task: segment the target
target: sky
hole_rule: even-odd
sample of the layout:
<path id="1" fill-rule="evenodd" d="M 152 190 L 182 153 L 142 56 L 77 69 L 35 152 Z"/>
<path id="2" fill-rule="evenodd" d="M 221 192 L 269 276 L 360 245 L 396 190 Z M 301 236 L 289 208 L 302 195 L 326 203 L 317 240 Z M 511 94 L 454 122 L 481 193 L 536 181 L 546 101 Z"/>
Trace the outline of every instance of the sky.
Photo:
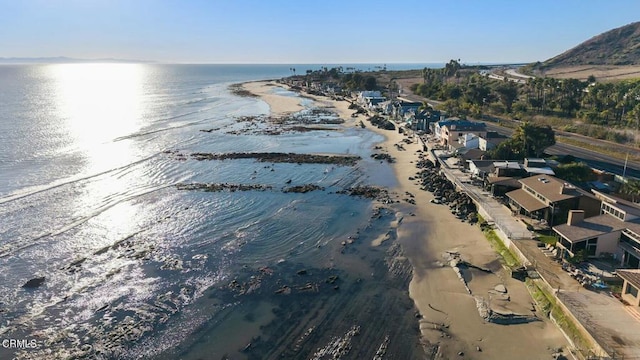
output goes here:
<path id="1" fill-rule="evenodd" d="M 311 64 L 366 63 L 436 63 L 458 58 L 463 63 L 513 63 L 543 61 L 561 53 L 600 33 L 640 20 L 640 0 L 472 0 L 326 0 L 322 1 L 302 0 L 0 0 L 0 57 L 48 57 L 63 56 L 87 59 L 111 58 L 144 60 L 173 63 L 254 63 Z"/>

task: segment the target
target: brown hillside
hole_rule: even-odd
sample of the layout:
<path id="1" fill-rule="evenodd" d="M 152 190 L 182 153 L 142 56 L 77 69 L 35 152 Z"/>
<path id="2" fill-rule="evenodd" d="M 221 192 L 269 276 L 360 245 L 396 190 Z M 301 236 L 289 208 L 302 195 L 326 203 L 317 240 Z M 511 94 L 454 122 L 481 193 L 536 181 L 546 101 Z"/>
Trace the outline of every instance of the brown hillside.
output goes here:
<path id="1" fill-rule="evenodd" d="M 606 32 L 594 37 L 563 53 L 544 62 L 543 66 L 548 69 L 550 68 L 561 67 L 585 65 L 640 65 L 640 22 L 636 22 Z"/>

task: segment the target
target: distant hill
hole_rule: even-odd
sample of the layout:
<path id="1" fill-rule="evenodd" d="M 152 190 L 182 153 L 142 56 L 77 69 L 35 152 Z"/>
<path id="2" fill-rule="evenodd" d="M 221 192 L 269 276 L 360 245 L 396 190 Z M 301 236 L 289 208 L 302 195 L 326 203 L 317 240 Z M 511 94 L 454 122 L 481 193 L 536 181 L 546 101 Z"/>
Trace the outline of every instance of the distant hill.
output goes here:
<path id="1" fill-rule="evenodd" d="M 81 59 L 65 57 L 30 57 L 26 58 L 20 57 L 0 57 L 0 64 L 46 64 L 69 63 L 151 63 L 151 61 L 138 60 L 105 58 L 103 59 Z"/>
<path id="2" fill-rule="evenodd" d="M 544 68 L 566 67 L 570 66 L 593 65 L 640 65 L 640 22 L 636 22 L 606 32 L 596 36 L 561 54 L 546 61 L 542 64 Z"/>

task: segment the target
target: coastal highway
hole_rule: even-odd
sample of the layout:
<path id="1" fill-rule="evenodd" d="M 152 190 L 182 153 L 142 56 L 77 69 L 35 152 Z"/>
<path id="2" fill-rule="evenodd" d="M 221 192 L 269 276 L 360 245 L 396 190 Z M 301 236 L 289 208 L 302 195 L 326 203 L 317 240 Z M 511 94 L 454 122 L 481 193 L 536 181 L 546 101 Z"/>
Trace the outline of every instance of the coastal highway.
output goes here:
<path id="1" fill-rule="evenodd" d="M 591 150 L 568 144 L 558 142 L 554 146 L 547 148 L 546 153 L 550 155 L 571 155 L 584 162 L 593 168 L 609 172 L 618 175 L 623 175 L 636 178 L 640 178 L 640 162 L 634 161 L 628 161 L 626 171 L 624 171 L 625 159 L 618 159 Z M 500 126 L 494 123 L 483 120 L 478 120 L 469 118 L 469 120 L 486 122 L 488 131 L 494 131 L 510 137 L 514 133 L 512 129 Z M 401 96 L 410 101 L 426 101 L 435 108 L 441 102 L 416 95 L 408 91 Z M 639 150 L 594 139 L 589 139 L 588 141 L 598 143 L 607 147 L 618 147 L 621 152 L 630 151 L 632 155 L 635 150 L 636 154 Z M 398 81 L 404 88 L 408 90 L 415 79 L 399 79 Z M 581 136 L 569 133 L 556 131 L 556 137 L 573 137 L 577 139 Z"/>
<path id="2" fill-rule="evenodd" d="M 571 155 L 584 162 L 593 168 L 606 171 L 618 175 L 623 175 L 624 170 L 625 160 L 617 159 L 607 155 L 572 145 L 559 142 L 545 150 L 546 154 L 560 156 L 567 155 Z M 625 175 L 636 178 L 640 178 L 640 163 L 635 161 L 628 161 Z M 490 122 L 485 122 L 489 131 L 494 131 L 510 137 L 514 130 L 503 127 Z M 557 132 L 556 137 L 572 136 L 564 133 L 558 134 Z M 609 146 L 614 146 L 616 145 L 606 143 Z M 598 140 L 592 140 L 591 141 L 597 142 Z"/>

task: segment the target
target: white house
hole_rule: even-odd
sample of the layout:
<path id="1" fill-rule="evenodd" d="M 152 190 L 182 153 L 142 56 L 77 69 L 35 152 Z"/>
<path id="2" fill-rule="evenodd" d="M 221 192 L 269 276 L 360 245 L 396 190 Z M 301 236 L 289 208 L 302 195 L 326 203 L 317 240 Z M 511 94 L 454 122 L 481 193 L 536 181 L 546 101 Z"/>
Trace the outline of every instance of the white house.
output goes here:
<path id="1" fill-rule="evenodd" d="M 458 138 L 458 142 L 464 146 L 464 148 L 469 149 L 475 149 L 479 148 L 479 140 L 480 138 L 475 134 L 471 133 L 467 133 L 462 136 Z"/>
<path id="2" fill-rule="evenodd" d="M 382 96 L 381 92 L 379 91 L 362 91 L 358 94 L 357 98 L 357 102 L 362 105 L 365 105 L 367 101 L 367 98 L 381 98 Z"/>

